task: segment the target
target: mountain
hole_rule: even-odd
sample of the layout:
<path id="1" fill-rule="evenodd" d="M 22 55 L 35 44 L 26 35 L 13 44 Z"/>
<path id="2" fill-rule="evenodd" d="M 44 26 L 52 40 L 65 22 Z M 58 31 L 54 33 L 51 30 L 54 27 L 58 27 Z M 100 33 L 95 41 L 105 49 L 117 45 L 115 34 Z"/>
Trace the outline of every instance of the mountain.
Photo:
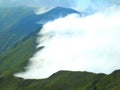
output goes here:
<path id="1" fill-rule="evenodd" d="M 77 11 L 67 8 L 57 7 L 45 13 L 38 15 L 37 16 L 34 12 L 34 9 L 32 8 L 16 7 L 18 8 L 0 8 L 0 14 L 1 12 L 0 17 L 0 54 L 4 52 L 5 50 L 6 52 L 9 48 L 13 48 L 17 46 L 20 42 L 25 40 L 27 38 L 32 34 L 38 31 L 42 28 L 42 25 L 51 20 L 53 20 L 59 17 L 63 17 L 71 13 L 78 13 Z"/>
<path id="2" fill-rule="evenodd" d="M 69 8 L 57 7 L 55 8 L 54 8 L 47 12 L 40 15 L 38 16 L 40 16 L 40 20 L 39 23 L 42 24 L 43 24 L 49 20 L 50 21 L 60 17 L 68 16 L 66 15 L 74 13 L 80 14 L 80 12 L 74 10 Z M 41 21 L 41 19 L 42 19 L 42 20 Z"/>
<path id="3" fill-rule="evenodd" d="M 6 76 L 10 74 L 12 74 L 18 71 L 23 70 L 23 68 L 26 64 L 27 63 L 29 58 L 36 52 L 36 44 L 37 46 L 36 39 L 37 33 L 42 27 L 42 25 L 49 21 L 53 20 L 59 17 L 63 17 L 69 14 L 74 13 L 80 13 L 72 9 L 60 7 L 53 8 L 53 9 L 45 13 L 38 15 L 37 16 L 34 12 L 34 9 L 30 8 L 24 8 L 19 7 L 17 8 L 0 8 L 1 9 L 0 12 L 1 12 L 0 17 L 1 15 L 0 20 L 1 20 L 0 23 L 0 57 L 0 77 Z M 38 22 L 42 22 L 42 24 L 37 24 Z"/>
<path id="4" fill-rule="evenodd" d="M 28 59 L 37 51 L 36 46 L 37 45 L 36 40 L 36 35 L 38 31 L 42 28 L 42 25 L 49 21 L 53 20 L 59 17 L 63 17 L 69 14 L 74 13 L 78 13 L 81 15 L 82 13 L 76 11 L 68 8 L 57 7 L 45 13 L 38 15 L 35 14 L 33 9 L 31 8 L 24 8 L 18 7 L 20 8 L 0 8 L 0 90 L 119 90 L 120 88 L 120 70 L 117 70 L 112 73 L 108 75 L 104 74 L 98 74 L 87 72 L 80 72 L 64 71 L 60 71 L 55 73 L 51 76 L 49 78 L 37 80 L 26 80 L 19 78 L 13 76 L 14 73 L 22 71 L 24 66 L 28 63 Z"/>
<path id="5" fill-rule="evenodd" d="M 120 70 L 117 70 L 112 73 L 108 75 L 102 74 L 98 74 L 87 72 L 78 72 L 64 71 L 60 71 L 54 74 L 48 78 L 47 79 L 35 80 L 24 80 L 20 78 L 12 77 L 14 76 L 9 76 L 1 78 L 0 79 L 0 90 L 119 90 L 120 88 Z"/>

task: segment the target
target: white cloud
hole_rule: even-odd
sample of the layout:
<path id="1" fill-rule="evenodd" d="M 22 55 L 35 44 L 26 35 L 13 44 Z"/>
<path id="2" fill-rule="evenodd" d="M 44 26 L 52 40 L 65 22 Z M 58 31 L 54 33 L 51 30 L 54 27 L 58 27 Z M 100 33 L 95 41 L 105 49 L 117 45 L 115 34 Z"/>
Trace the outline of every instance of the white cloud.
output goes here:
<path id="1" fill-rule="evenodd" d="M 45 78 L 56 72 L 60 70 L 84 71 L 88 71 L 98 73 L 105 73 L 109 74 L 110 73 L 114 70 L 120 68 L 120 17 L 120 9 L 116 8 L 117 7 L 113 7 L 108 10 L 106 10 L 103 12 L 99 12 L 95 14 L 85 17 L 81 17 L 77 14 L 73 14 L 69 15 L 64 18 L 60 18 L 53 21 L 45 24 L 42 29 L 38 34 L 43 36 L 37 38 L 38 46 L 36 47 L 46 46 L 43 49 L 35 53 L 33 57 L 29 59 L 29 64 L 26 68 L 25 72 L 15 74 L 15 76 L 20 77 L 27 79 L 36 79 Z"/>

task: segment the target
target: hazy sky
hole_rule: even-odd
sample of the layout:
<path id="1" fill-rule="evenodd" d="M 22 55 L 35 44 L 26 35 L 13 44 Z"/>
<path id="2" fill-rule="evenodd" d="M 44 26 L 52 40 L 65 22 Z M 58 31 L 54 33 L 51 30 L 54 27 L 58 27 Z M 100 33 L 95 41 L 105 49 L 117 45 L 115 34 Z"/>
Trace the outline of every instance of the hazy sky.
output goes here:
<path id="1" fill-rule="evenodd" d="M 40 7 L 50 8 L 58 6 L 69 7 L 76 8 L 77 9 L 84 8 L 88 7 L 91 2 L 92 1 L 97 2 L 98 3 L 99 1 L 99 5 L 102 1 L 102 5 L 105 4 L 106 1 L 110 1 L 112 0 L 23 0 L 25 1 L 19 0 L 0 0 L 0 6 L 13 6 L 11 7 L 16 6 L 22 6 L 20 5 L 25 6 Z M 118 2 L 118 0 L 113 0 L 116 1 Z"/>

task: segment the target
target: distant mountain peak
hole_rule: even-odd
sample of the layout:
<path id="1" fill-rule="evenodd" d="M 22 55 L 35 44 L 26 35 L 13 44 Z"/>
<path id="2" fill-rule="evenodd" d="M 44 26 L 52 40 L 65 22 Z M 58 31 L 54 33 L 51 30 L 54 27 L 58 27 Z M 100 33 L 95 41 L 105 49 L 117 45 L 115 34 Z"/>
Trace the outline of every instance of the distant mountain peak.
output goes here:
<path id="1" fill-rule="evenodd" d="M 47 22 L 55 19 L 60 17 L 64 17 L 68 15 L 73 13 L 80 14 L 79 12 L 70 8 L 58 7 L 56 7 L 42 14 L 38 15 L 39 18 L 40 16 L 38 24 L 39 22 L 39 24 L 43 24 Z"/>

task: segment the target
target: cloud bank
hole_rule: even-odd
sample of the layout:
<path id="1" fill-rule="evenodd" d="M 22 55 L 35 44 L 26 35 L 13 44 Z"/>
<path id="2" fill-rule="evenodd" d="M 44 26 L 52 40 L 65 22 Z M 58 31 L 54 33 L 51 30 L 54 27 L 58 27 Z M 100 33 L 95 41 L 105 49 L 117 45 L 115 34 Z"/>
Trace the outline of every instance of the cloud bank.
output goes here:
<path id="1" fill-rule="evenodd" d="M 37 48 L 44 46 L 44 48 L 35 53 L 33 57 L 31 58 L 30 58 L 28 66 L 25 67 L 26 72 L 22 72 L 15 74 L 15 76 L 24 78 L 25 79 L 37 79 L 46 78 L 53 74 L 54 73 L 60 70 L 82 71 L 86 71 L 98 73 L 104 73 L 108 74 L 112 72 L 112 71 L 116 69 L 120 69 L 120 8 L 115 6 L 112 7 L 102 12 L 99 12 L 95 14 L 84 17 L 80 17 L 80 16 L 76 14 L 72 14 L 67 16 L 63 18 L 60 18 L 45 24 L 42 29 L 38 34 L 37 41 L 38 45 Z"/>

